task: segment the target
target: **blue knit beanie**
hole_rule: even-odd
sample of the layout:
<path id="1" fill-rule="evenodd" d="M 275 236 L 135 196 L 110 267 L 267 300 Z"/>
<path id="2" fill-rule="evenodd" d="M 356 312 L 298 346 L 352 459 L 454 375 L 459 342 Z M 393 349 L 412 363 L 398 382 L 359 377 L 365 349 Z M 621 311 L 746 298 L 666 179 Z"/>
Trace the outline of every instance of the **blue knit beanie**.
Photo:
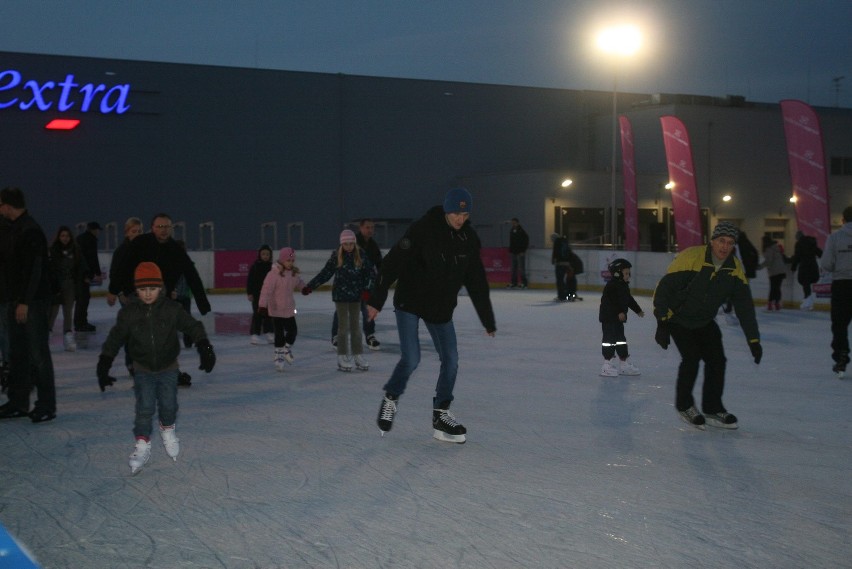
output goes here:
<path id="1" fill-rule="evenodd" d="M 443 203 L 443 209 L 445 213 L 470 213 L 472 204 L 472 196 L 465 188 L 454 188 L 447 193 Z"/>

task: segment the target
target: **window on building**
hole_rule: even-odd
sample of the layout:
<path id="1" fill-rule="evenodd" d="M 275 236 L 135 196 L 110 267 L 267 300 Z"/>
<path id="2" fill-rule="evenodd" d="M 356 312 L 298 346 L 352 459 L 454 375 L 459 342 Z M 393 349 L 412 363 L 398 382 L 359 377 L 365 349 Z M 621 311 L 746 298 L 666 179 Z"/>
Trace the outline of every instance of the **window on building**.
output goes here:
<path id="1" fill-rule="evenodd" d="M 832 157 L 830 163 L 830 172 L 832 176 L 852 176 L 852 157 Z"/>

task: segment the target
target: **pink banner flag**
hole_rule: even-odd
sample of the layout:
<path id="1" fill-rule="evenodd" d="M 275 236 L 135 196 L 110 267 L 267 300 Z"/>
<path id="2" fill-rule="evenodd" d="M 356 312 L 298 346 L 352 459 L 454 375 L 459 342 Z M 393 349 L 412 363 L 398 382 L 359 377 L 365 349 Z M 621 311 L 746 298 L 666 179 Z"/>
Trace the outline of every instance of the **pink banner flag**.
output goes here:
<path id="1" fill-rule="evenodd" d="M 634 144 L 632 126 L 627 116 L 619 116 L 619 120 L 621 135 L 624 195 L 625 251 L 638 251 L 639 247 L 638 212 L 636 176 L 634 157 Z"/>
<path id="2" fill-rule="evenodd" d="M 670 182 L 674 184 L 671 191 L 675 225 L 675 233 L 679 251 L 688 247 L 703 244 L 703 237 L 695 175 L 689 138 L 686 128 L 680 120 L 673 116 L 662 116 L 661 121 Z"/>
<path id="3" fill-rule="evenodd" d="M 798 229 L 807 235 L 814 236 L 818 243 L 819 247 L 823 247 L 830 230 L 830 213 L 827 186 L 827 177 L 822 135 L 818 117 L 810 106 L 798 100 L 784 100 L 780 102 L 788 151 L 788 159 L 795 202 L 795 209 Z"/>

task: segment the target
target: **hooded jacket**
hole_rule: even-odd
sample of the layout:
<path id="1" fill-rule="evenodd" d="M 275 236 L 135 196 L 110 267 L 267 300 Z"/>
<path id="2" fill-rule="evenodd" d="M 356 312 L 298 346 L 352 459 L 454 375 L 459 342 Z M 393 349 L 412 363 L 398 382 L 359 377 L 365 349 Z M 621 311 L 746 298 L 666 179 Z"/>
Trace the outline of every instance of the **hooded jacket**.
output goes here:
<path id="1" fill-rule="evenodd" d="M 488 332 L 496 331 L 495 319 L 490 299 L 490 290 L 480 255 L 481 243 L 469 220 L 457 231 L 448 224 L 442 206 L 435 206 L 408 228 L 404 236 L 386 255 L 372 295 L 367 304 L 381 310 L 387 298 L 389 289 L 395 282 L 394 308 L 414 314 L 430 323 L 445 323 L 451 321 L 457 302 L 458 294 L 462 286 L 466 288 L 481 322 Z"/>
<path id="2" fill-rule="evenodd" d="M 720 306 L 730 298 L 747 340 L 751 342 L 760 340 L 751 291 L 741 262 L 732 253 L 717 270 L 713 262 L 710 244 L 687 248 L 677 255 L 656 287 L 653 299 L 655 316 L 660 321 L 674 323 L 689 329 L 696 329 L 704 326 L 714 319 Z"/>

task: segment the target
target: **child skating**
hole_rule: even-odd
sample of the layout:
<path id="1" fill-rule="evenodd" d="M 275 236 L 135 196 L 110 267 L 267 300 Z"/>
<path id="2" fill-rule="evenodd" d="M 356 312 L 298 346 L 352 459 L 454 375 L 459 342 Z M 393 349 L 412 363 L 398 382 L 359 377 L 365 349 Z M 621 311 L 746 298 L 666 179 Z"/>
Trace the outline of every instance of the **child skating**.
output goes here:
<path id="1" fill-rule="evenodd" d="M 629 287 L 632 264 L 624 258 L 617 258 L 610 263 L 608 268 L 611 275 L 609 282 L 605 285 L 601 298 L 599 317 L 602 328 L 602 353 L 604 360 L 601 370 L 600 375 L 606 377 L 616 377 L 620 375 L 635 376 L 641 373 L 637 367 L 628 360 L 629 356 L 628 346 L 624 331 L 624 323 L 626 322 L 628 309 L 633 310 L 639 317 L 644 317 L 644 313 L 630 292 Z M 618 354 L 618 360 L 614 357 Z"/>
<path id="2" fill-rule="evenodd" d="M 158 413 L 161 438 L 168 456 L 176 460 L 180 449 L 175 430 L 176 415 L 178 410 L 177 387 L 179 370 L 177 359 L 181 349 L 177 332 L 186 333 L 196 346 L 201 362 L 199 369 L 209 373 L 214 367 L 216 358 L 202 323 L 185 311 L 182 306 L 165 295 L 162 273 L 156 263 L 144 262 L 138 265 L 133 276 L 137 297 L 133 298 L 119 311 L 116 322 L 103 345 L 96 370 L 101 392 L 115 381 L 108 373 L 116 354 L 125 346 L 134 366 L 135 419 L 133 431 L 136 440 L 134 452 L 130 455 L 129 464 L 134 475 L 150 458 L 153 413 Z"/>
<path id="3" fill-rule="evenodd" d="M 299 269 L 295 265 L 295 250 L 289 247 L 280 249 L 279 258 L 272 270 L 267 273 L 261 288 L 258 304 L 258 311 L 261 317 L 271 316 L 274 336 L 274 363 L 277 371 L 283 372 L 286 363 L 291 365 L 294 360 L 291 348 L 295 341 L 298 332 L 295 315 L 295 300 L 293 292 L 305 288 L 305 283 L 299 275 Z"/>
<path id="4" fill-rule="evenodd" d="M 369 291 L 372 285 L 373 277 L 372 264 L 364 252 L 356 244 L 356 237 L 353 231 L 346 229 L 341 232 L 339 240 L 340 244 L 337 250 L 333 252 L 323 269 L 303 288 L 302 293 L 308 295 L 316 288 L 334 277 L 332 295 L 339 322 L 337 350 L 338 358 L 338 369 L 342 371 L 351 371 L 354 363 L 358 370 L 367 371 L 369 365 L 363 355 L 363 345 L 360 322 L 360 313 L 361 301 L 369 299 Z"/>

